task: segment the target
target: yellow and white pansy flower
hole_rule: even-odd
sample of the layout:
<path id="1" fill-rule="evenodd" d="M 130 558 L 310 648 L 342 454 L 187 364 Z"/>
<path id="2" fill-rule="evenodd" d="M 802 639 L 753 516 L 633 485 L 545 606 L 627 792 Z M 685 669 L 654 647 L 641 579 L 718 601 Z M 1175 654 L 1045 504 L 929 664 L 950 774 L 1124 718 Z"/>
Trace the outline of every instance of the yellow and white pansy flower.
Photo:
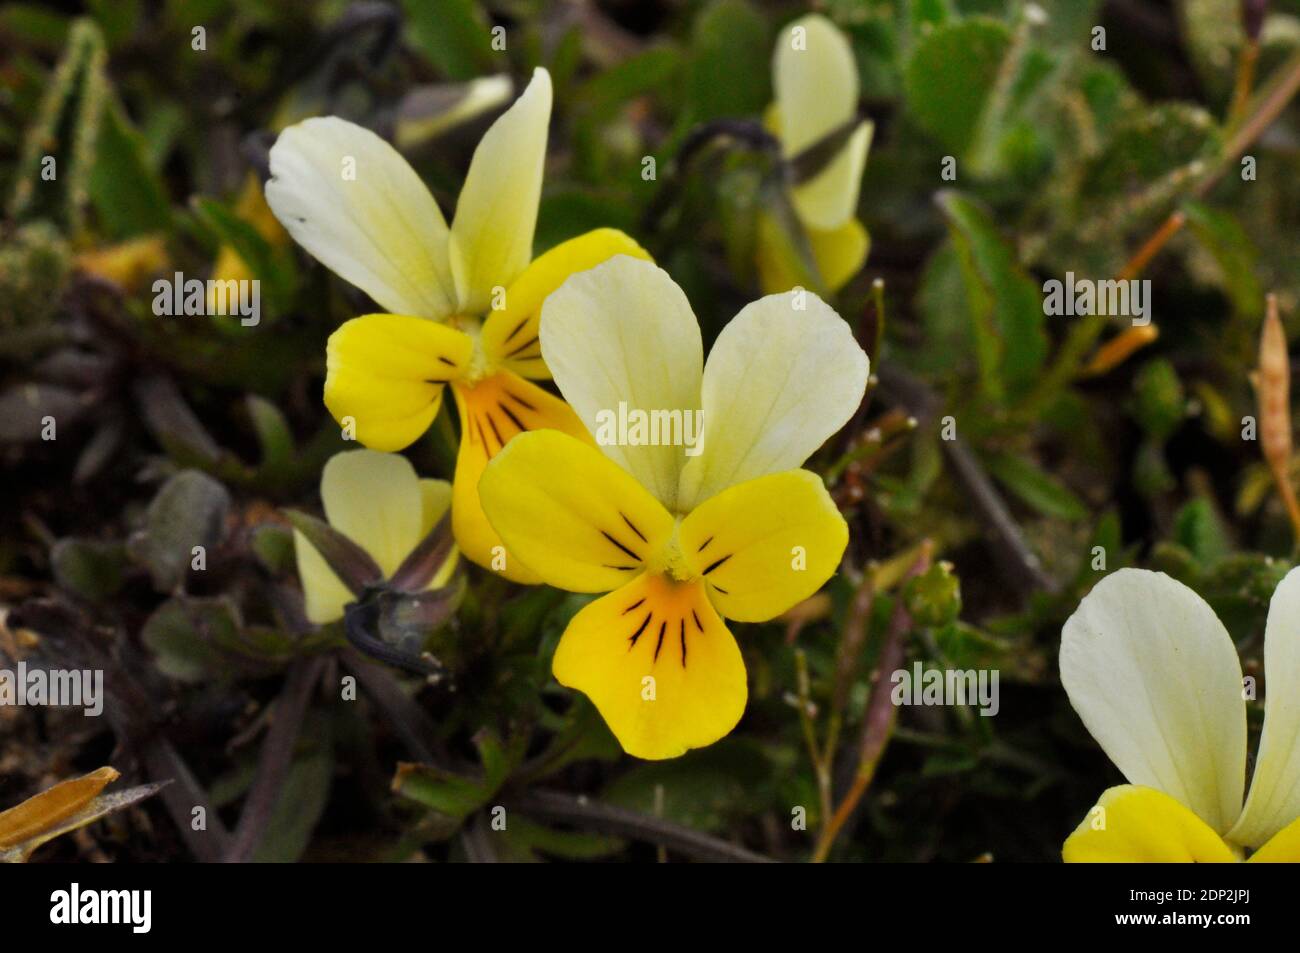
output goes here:
<path id="1" fill-rule="evenodd" d="M 1130 783 L 1110 788 L 1065 843 L 1062 854 L 1066 862 L 1233 862 L 1252 852 L 1249 861 L 1300 861 L 1300 569 L 1291 570 L 1272 596 L 1265 632 L 1266 715 L 1248 798 L 1244 799 L 1247 764 L 1247 727 L 1242 672 L 1234 642 L 1209 605 L 1190 588 L 1161 573 L 1123 568 L 1100 581 L 1064 626 L 1060 658 L 1062 683 L 1087 728 Z"/>
<path id="2" fill-rule="evenodd" d="M 581 436 L 586 434 L 570 407 L 532 382 L 551 376 L 539 352 L 538 323 L 542 301 L 569 276 L 618 254 L 649 257 L 630 237 L 613 229 L 599 229 L 574 238 L 532 260 L 552 99 L 549 73 L 538 68 L 522 96 L 491 126 L 477 146 L 450 227 L 424 183 L 397 151 L 371 131 L 337 118 L 313 118 L 284 130 L 271 151 L 266 201 L 297 242 L 327 267 L 365 292 L 389 313 L 364 315 L 346 322 L 329 338 L 324 400 L 332 415 L 363 445 L 377 450 L 398 451 L 420 438 L 438 414 L 445 386 L 451 384 L 462 429 L 451 502 L 453 529 L 460 551 L 477 564 L 491 567 L 501 544 L 483 515 L 475 488 L 486 462 L 517 433 L 549 427 Z M 523 584 L 540 581 L 520 566 L 507 565 L 501 574 Z"/>
<path id="3" fill-rule="evenodd" d="M 858 111 L 859 75 L 848 39 L 825 16 L 811 13 L 786 26 L 780 33 L 773 57 L 774 100 L 765 116 L 765 123 L 780 142 L 783 159 L 792 158 L 851 121 Z M 842 287 L 861 269 L 870 248 L 868 232 L 855 215 L 873 128 L 872 122 L 863 119 L 833 158 L 812 178 L 793 187 L 790 196 L 824 286 L 832 292 Z M 783 292 L 801 283 L 788 245 L 775 218 L 764 212 L 758 217 L 757 254 L 760 283 L 765 293 Z"/>
<path id="4" fill-rule="evenodd" d="M 554 431 L 523 434 L 487 465 L 479 487 L 486 513 L 515 558 L 558 589 L 606 594 L 576 613 L 560 640 L 552 666 L 557 680 L 590 696 L 626 752 L 647 759 L 671 758 L 725 736 L 741 718 L 747 699 L 746 673 L 739 648 L 723 620 L 764 622 L 815 593 L 835 571 L 847 543 L 848 529 L 819 476 L 798 467 L 854 414 L 864 394 L 869 362 L 844 321 L 817 296 L 801 291 L 765 297 L 743 308 L 719 335 L 705 365 L 699 326 L 681 289 L 654 264 L 622 255 L 570 279 L 546 300 L 541 323 L 542 351 L 563 394 L 597 442 Z M 702 413 L 702 437 L 688 446 L 690 426 L 674 424 Z M 617 416 L 633 423 L 610 427 Z"/>
<path id="5" fill-rule="evenodd" d="M 410 462 L 402 456 L 362 449 L 334 454 L 323 468 L 320 491 L 326 519 L 331 526 L 364 550 L 375 561 L 385 580 L 391 577 L 446 513 L 451 504 L 452 488 L 448 481 L 419 478 Z M 343 617 L 345 605 L 356 599 L 322 556 L 300 531 L 294 530 L 296 560 L 304 595 L 306 617 L 314 624 L 323 625 Z M 455 549 L 437 570 L 426 588 L 435 589 L 445 585 L 456 565 Z"/>

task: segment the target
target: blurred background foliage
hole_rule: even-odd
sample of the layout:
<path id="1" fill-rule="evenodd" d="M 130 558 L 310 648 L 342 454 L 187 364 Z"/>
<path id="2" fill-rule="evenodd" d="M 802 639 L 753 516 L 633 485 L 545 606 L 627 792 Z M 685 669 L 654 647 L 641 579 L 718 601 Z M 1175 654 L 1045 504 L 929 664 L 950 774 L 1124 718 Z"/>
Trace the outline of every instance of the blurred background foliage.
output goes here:
<path id="1" fill-rule="evenodd" d="M 586 597 L 510 586 L 473 566 L 461 571 L 450 619 L 418 637 L 438 668 L 430 680 L 369 660 L 334 627 L 315 631 L 303 621 L 285 506 L 315 512 L 321 465 L 346 444 L 320 402 L 325 337 L 366 302 L 289 244 L 259 199 L 268 148 L 279 129 L 309 115 L 341 114 L 392 139 L 449 209 L 479 135 L 504 104 L 476 100 L 474 79 L 550 69 L 556 107 L 536 251 L 603 224 L 632 232 L 687 291 L 708 340 L 757 290 L 753 251 L 760 211 L 783 223 L 780 160 L 748 135 L 771 100 L 771 55 L 778 28 L 809 7 L 752 0 L 421 0 L 271 4 L 242 0 L 17 2 L 0 9 L 0 445 L 7 502 L 0 514 L 0 661 L 107 671 L 108 717 L 0 707 L 0 808 L 104 763 L 141 782 L 175 779 L 162 795 L 43 848 L 36 859 L 648 859 L 740 857 L 864 860 L 1051 860 L 1100 791 L 1120 779 L 1070 709 L 1055 674 L 1060 625 L 1099 575 L 1128 564 L 1164 569 L 1204 593 L 1240 644 L 1247 674 L 1260 675 L 1264 609 L 1293 555 L 1291 529 L 1256 440 L 1244 438 L 1266 293 L 1295 330 L 1300 280 L 1300 0 L 830 0 L 815 5 L 851 38 L 874 136 L 857 215 L 872 233 L 869 262 L 833 300 L 871 355 L 876 378 L 860 414 L 808 464 L 824 475 L 854 529 L 843 572 L 791 617 L 738 632 L 751 679 L 748 713 L 731 737 L 675 761 L 645 764 L 622 755 L 591 706 L 548 675 L 556 639 Z M 998 670 L 1001 710 L 882 706 L 871 681 L 883 663 Z M 1045 316 L 1042 283 L 1070 272 L 1093 279 L 1139 274 L 1152 281 L 1154 338 L 1106 318 Z M 152 278 L 208 275 L 215 265 L 262 279 L 262 323 L 152 314 Z M 450 476 L 457 435 L 448 411 L 410 454 L 422 475 Z M 339 699 L 345 675 L 360 683 L 356 701 Z M 193 806 L 208 807 L 207 831 L 192 830 Z"/>

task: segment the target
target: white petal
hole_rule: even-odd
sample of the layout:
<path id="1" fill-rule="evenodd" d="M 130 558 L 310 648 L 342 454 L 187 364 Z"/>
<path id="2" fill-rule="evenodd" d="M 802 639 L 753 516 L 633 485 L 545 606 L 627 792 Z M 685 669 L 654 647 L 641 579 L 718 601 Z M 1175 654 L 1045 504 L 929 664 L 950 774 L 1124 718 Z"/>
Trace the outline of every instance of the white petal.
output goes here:
<path id="1" fill-rule="evenodd" d="M 463 83 L 426 87 L 409 95 L 403 105 L 412 107 L 410 113 L 399 114 L 394 144 L 401 149 L 425 144 L 453 128 L 499 107 L 511 98 L 514 90 L 513 81 L 506 74 L 479 78 Z M 451 96 L 450 106 L 441 106 Z"/>
<path id="2" fill-rule="evenodd" d="M 1237 824 L 1229 833 L 1229 839 L 1247 846 L 1258 847 L 1283 828 L 1300 817 L 1300 569 L 1292 569 L 1278 586 L 1271 601 L 1265 632 L 1265 718 L 1256 765 L 1246 805 Z"/>
<path id="3" fill-rule="evenodd" d="M 404 456 L 362 449 L 336 454 L 325 464 L 320 493 L 329 524 L 366 550 L 378 564 L 386 577 L 394 572 L 420 539 L 425 517 L 424 495 L 413 467 Z"/>
<path id="4" fill-rule="evenodd" d="M 1239 659 L 1233 642 L 1209 605 L 1188 587 L 1161 573 L 1123 568 L 1100 581 L 1065 624 L 1060 654 L 1061 678 L 1069 698 L 1091 734 L 1132 784 L 1155 788 L 1177 799 L 1221 834 L 1233 826 L 1241 811 L 1246 753 L 1246 724 Z"/>
<path id="5" fill-rule="evenodd" d="M 787 158 L 797 154 L 852 119 L 857 109 L 859 85 L 856 65 L 848 39 L 825 17 L 811 13 L 781 30 L 773 62 L 777 117 L 783 152 Z M 871 136 L 871 125 L 863 122 L 837 156 L 812 180 L 794 190 L 794 202 L 801 217 L 810 225 L 826 231 L 838 227 L 854 213 Z"/>
<path id="6" fill-rule="evenodd" d="M 312 118 L 284 130 L 270 152 L 271 177 L 264 192 L 269 206 L 294 239 L 321 263 L 362 290 L 390 313 L 440 318 L 453 312 L 454 288 L 448 254 L 449 230 L 434 198 L 404 158 L 373 132 L 336 117 Z"/>
<path id="7" fill-rule="evenodd" d="M 552 100 L 552 86 L 548 71 L 539 67 L 521 97 L 491 126 L 476 148 L 458 203 L 452 227 L 451 258 L 461 312 L 476 313 L 488 310 L 494 287 L 507 288 L 530 262 L 541 189 Z"/>
<path id="8" fill-rule="evenodd" d="M 620 436 L 635 436 L 631 430 L 619 435 L 620 403 L 628 421 L 634 412 L 671 411 L 699 411 L 702 358 L 702 344 L 698 323 L 682 291 L 663 270 L 649 262 L 621 254 L 589 270 L 569 277 L 543 304 L 540 333 L 543 357 L 562 393 L 609 458 L 627 470 L 671 512 L 676 508 L 678 477 L 686 453 L 683 445 L 632 445 L 619 441 Z"/>
<path id="9" fill-rule="evenodd" d="M 702 452 L 688 461 L 682 471 L 678 503 L 683 513 L 733 484 L 798 467 L 851 418 L 861 403 L 868 375 L 868 359 L 846 324 L 830 306 L 809 291 L 794 291 L 765 297 L 746 306 L 720 333 L 710 353 L 703 377 L 704 440 Z"/>

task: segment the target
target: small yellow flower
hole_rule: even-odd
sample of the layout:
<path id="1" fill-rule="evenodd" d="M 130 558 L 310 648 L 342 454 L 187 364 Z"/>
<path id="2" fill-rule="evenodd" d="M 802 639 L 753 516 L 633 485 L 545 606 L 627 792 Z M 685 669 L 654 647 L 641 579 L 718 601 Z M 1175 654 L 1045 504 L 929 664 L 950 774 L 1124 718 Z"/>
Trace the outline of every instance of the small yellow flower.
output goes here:
<path id="1" fill-rule="evenodd" d="M 765 124 L 780 139 L 783 157 L 789 160 L 852 119 L 857 112 L 859 83 L 856 65 L 848 39 L 824 16 L 811 13 L 782 29 L 773 57 L 775 100 L 766 113 Z M 794 186 L 791 197 L 825 288 L 834 293 L 859 271 L 867 257 L 870 241 L 866 229 L 855 216 L 861 182 L 874 126 L 864 119 L 833 159 L 812 179 Z M 801 283 L 779 224 L 766 212 L 759 214 L 757 258 L 761 285 L 765 293 L 783 292 Z"/>
<path id="2" fill-rule="evenodd" d="M 128 291 L 135 291 L 146 279 L 167 269 L 170 261 L 165 239 L 162 235 L 152 234 L 127 240 L 120 243 L 77 254 L 76 263 L 81 270 L 116 283 Z"/>
<path id="3" fill-rule="evenodd" d="M 448 481 L 418 478 L 412 464 L 402 456 L 363 449 L 334 454 L 323 469 L 320 492 L 327 522 L 370 555 L 387 580 L 446 513 L 451 501 L 451 487 Z M 301 532 L 294 530 L 296 560 L 303 588 L 307 618 L 317 626 L 342 618 L 346 605 L 356 598 Z M 445 585 L 456 564 L 455 550 L 436 572 L 426 588 L 435 589 Z"/>
<path id="4" fill-rule="evenodd" d="M 234 209 L 235 216 L 247 223 L 272 247 L 279 247 L 287 242 L 288 236 L 268 206 L 260 182 L 250 173 L 244 183 Z M 258 277 L 231 245 L 222 245 L 213 265 L 208 295 L 209 313 L 219 313 L 224 309 L 216 296 L 217 283 L 249 281 Z"/>
<path id="5" fill-rule="evenodd" d="M 1300 570 L 1292 570 L 1279 585 L 1271 601 L 1264 638 L 1269 694 L 1266 717 L 1250 790 L 1243 807 L 1247 759 L 1247 729 L 1242 672 L 1234 643 L 1208 604 L 1189 588 L 1161 573 L 1123 568 L 1099 582 L 1064 626 L 1060 658 L 1062 683 L 1084 724 L 1131 784 L 1111 787 L 1065 843 L 1062 856 L 1066 862 L 1233 862 L 1252 849 L 1251 862 L 1300 861 L 1300 706 Z"/>
<path id="6" fill-rule="evenodd" d="M 570 407 L 530 381 L 550 378 L 537 341 L 541 302 L 570 275 L 619 254 L 649 257 L 629 236 L 601 228 L 565 242 L 532 261 L 532 248 L 541 188 L 552 97 L 549 73 L 539 68 L 522 96 L 489 129 L 475 151 L 451 227 L 417 174 L 393 148 L 368 130 L 334 117 L 309 119 L 284 131 L 271 151 L 267 202 L 297 242 L 327 267 L 361 289 L 390 313 L 366 315 L 346 322 L 329 338 L 324 399 L 333 416 L 365 446 L 382 451 L 399 451 L 423 435 L 438 413 L 445 385 L 451 384 L 459 412 L 461 433 L 452 504 L 453 532 L 463 554 L 478 564 L 492 567 L 501 544 L 482 512 L 475 486 L 485 464 L 516 434 L 545 427 L 585 435 Z M 540 581 L 521 566 L 507 563 L 501 574 L 521 584 Z"/>
<path id="7" fill-rule="evenodd" d="M 834 573 L 847 543 L 847 527 L 819 477 L 797 467 L 856 412 L 865 389 L 869 362 L 842 318 L 807 291 L 769 296 L 747 306 L 721 332 L 704 367 L 699 327 L 684 294 L 664 271 L 645 261 L 621 256 L 569 279 L 545 304 L 540 331 L 543 352 L 561 391 L 591 434 L 621 405 L 646 413 L 703 413 L 703 437 L 694 456 L 669 441 L 599 445 L 554 430 L 517 436 L 486 469 L 479 486 L 485 510 L 510 551 L 549 584 L 574 592 L 609 592 L 576 614 L 560 640 L 552 666 L 557 680 L 589 695 L 626 751 L 646 759 L 670 758 L 715 741 L 734 728 L 747 703 L 746 673 L 738 646 L 722 620 L 768 621 L 811 595 Z"/>

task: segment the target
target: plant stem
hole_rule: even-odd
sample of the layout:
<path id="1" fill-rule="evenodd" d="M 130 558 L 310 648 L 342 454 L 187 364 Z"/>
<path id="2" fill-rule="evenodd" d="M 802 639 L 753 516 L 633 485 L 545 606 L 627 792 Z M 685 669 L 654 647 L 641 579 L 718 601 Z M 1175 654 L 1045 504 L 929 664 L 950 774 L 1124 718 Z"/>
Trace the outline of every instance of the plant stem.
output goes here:
<path id="1" fill-rule="evenodd" d="M 647 841 L 699 860 L 714 862 L 769 863 L 772 859 L 706 834 L 663 819 L 590 800 L 583 796 L 575 796 L 553 791 L 531 791 L 508 798 L 506 805 L 528 816 L 553 823 L 566 824 L 595 832 Z"/>
<path id="2" fill-rule="evenodd" d="M 832 783 L 828 751 L 823 751 L 817 741 L 816 727 L 813 721 L 813 710 L 806 654 L 802 649 L 795 648 L 795 657 L 797 680 L 797 698 L 800 722 L 818 788 L 821 815 L 824 824 L 829 817 L 832 809 Z"/>
<path id="3" fill-rule="evenodd" d="M 228 862 L 241 863 L 250 861 L 268 827 L 293 760 L 293 753 L 312 694 L 327 660 L 323 656 L 297 660 L 291 665 L 281 693 L 275 704 L 271 726 L 260 750 L 257 772 L 224 859 Z"/>
<path id="4" fill-rule="evenodd" d="M 912 620 L 906 608 L 901 590 L 894 605 L 885 643 L 882 647 L 873 678 L 871 693 L 864 718 L 857 767 L 850 789 L 821 832 L 811 859 L 816 864 L 826 860 L 839 833 L 851 817 L 871 784 L 877 767 L 890 738 L 897 715 L 889 687 L 892 673 L 902 665 L 905 655 L 905 637 L 912 627 Z M 933 545 L 925 545 L 907 575 L 909 579 L 923 574 L 931 565 L 933 554 Z"/>

